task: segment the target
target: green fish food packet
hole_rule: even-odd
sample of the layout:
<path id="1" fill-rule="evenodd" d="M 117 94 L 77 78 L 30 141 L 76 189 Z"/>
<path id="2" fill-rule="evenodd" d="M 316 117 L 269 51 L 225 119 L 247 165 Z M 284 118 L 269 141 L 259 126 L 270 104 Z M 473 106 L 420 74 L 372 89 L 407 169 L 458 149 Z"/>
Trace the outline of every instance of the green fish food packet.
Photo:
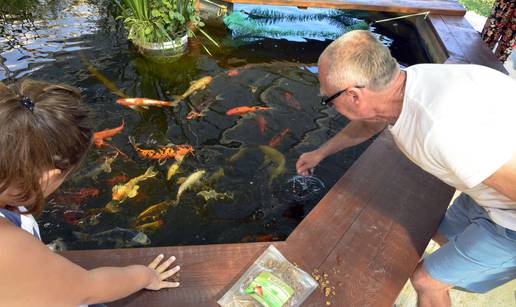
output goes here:
<path id="1" fill-rule="evenodd" d="M 261 272 L 249 285 L 244 292 L 248 294 L 262 305 L 266 307 L 282 307 L 290 298 L 293 295 L 294 291 L 291 287 L 282 280 L 269 272 Z"/>
<path id="2" fill-rule="evenodd" d="M 280 251 L 272 245 L 270 245 L 240 277 L 233 285 L 217 302 L 221 307 L 300 307 L 305 300 L 316 288 L 318 284 L 311 275 L 294 265 L 282 255 Z"/>

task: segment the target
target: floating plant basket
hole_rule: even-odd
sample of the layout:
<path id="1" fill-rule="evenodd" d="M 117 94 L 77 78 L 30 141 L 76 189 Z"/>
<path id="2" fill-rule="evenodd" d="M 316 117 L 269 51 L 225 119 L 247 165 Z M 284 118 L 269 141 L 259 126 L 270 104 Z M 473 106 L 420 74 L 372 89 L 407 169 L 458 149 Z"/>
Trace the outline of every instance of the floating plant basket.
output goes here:
<path id="1" fill-rule="evenodd" d="M 185 34 L 180 36 L 171 41 L 167 41 L 162 43 L 140 43 L 132 40 L 132 42 L 143 56 L 157 62 L 165 62 L 174 61 L 186 52 L 188 44 L 188 36 L 185 32 Z"/>

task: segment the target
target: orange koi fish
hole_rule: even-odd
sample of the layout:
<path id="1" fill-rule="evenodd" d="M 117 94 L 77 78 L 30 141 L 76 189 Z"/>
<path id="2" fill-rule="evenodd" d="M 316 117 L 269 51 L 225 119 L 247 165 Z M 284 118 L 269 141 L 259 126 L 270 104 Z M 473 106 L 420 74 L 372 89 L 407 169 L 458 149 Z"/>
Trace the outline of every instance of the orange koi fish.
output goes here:
<path id="1" fill-rule="evenodd" d="M 103 139 L 110 138 L 123 130 L 124 126 L 124 122 L 123 120 L 121 126 L 115 128 L 103 130 L 104 131 L 95 132 L 93 136 L 93 141 L 96 146 L 100 148 L 101 147 L 105 144 Z"/>
<path id="2" fill-rule="evenodd" d="M 299 102 L 296 100 L 291 92 L 285 91 L 284 95 L 287 105 L 288 105 L 295 109 L 299 111 L 304 111 L 304 110 Z"/>
<path id="3" fill-rule="evenodd" d="M 98 195 L 100 194 L 100 190 L 95 188 L 81 188 L 79 191 L 75 192 L 64 192 L 61 194 L 57 194 L 54 199 L 55 202 L 61 204 L 81 204 L 86 198 L 99 196 Z"/>
<path id="4" fill-rule="evenodd" d="M 201 113 L 193 110 L 194 111 L 191 111 L 187 114 L 186 119 L 189 120 L 193 119 L 197 117 L 202 116 Z"/>
<path id="5" fill-rule="evenodd" d="M 230 69 L 232 70 L 227 71 L 227 75 L 231 77 L 238 76 L 240 73 L 238 69 Z"/>
<path id="6" fill-rule="evenodd" d="M 122 98 L 117 100 L 116 99 L 116 103 L 132 108 L 147 108 L 150 106 L 156 106 L 161 107 L 165 106 L 169 107 L 177 104 L 171 101 L 164 101 L 145 98 Z"/>
<path id="7" fill-rule="evenodd" d="M 251 112 L 266 110 L 268 110 L 272 109 L 271 107 L 251 106 L 242 106 L 240 107 L 232 108 L 226 112 L 226 115 L 240 115 Z"/>
<path id="8" fill-rule="evenodd" d="M 193 146 L 186 144 L 166 146 L 162 146 L 157 149 L 143 149 L 139 147 L 134 143 L 134 139 L 130 138 L 128 139 L 137 153 L 141 158 L 157 160 L 164 160 L 170 158 L 176 159 L 177 160 L 182 158 L 189 153 L 193 152 Z"/>
<path id="9" fill-rule="evenodd" d="M 257 124 L 258 124 L 261 135 L 263 136 L 265 132 L 267 123 L 264 116 L 262 115 L 258 115 L 256 118 Z"/>
<path id="10" fill-rule="evenodd" d="M 283 139 L 288 132 L 289 132 L 289 128 L 285 128 L 282 132 L 272 138 L 269 143 L 269 146 L 274 147 L 278 145 Z"/>

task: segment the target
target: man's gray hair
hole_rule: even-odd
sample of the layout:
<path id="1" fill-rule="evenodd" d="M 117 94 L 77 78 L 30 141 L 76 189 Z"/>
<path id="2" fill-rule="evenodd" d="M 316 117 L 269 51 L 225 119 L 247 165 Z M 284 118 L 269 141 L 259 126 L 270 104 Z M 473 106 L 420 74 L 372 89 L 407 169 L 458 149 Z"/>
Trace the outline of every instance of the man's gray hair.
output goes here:
<path id="1" fill-rule="evenodd" d="M 328 81 L 338 86 L 346 85 L 359 86 L 365 86 L 373 90 L 379 90 L 386 86 L 392 79 L 395 73 L 399 70 L 399 66 L 397 62 L 392 56 L 389 49 L 372 34 L 368 31 L 362 30 L 354 30 L 343 35 L 333 42 L 324 50 L 319 59 L 319 63 L 323 57 L 326 57 L 328 68 L 328 74 L 326 77 Z"/>

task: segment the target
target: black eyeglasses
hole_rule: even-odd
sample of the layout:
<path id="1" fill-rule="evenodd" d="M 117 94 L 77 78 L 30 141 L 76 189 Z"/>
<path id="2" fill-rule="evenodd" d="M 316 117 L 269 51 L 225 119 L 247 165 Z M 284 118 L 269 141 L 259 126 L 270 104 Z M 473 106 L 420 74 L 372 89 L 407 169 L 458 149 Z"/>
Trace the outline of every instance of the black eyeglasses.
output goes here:
<path id="1" fill-rule="evenodd" d="M 338 97 L 342 94 L 349 90 L 350 87 L 346 88 L 346 89 L 339 91 L 331 96 L 328 97 L 324 96 L 321 99 L 321 105 L 326 106 L 332 107 L 334 104 L 332 101 Z M 363 88 L 366 86 L 360 86 L 356 85 L 358 86 L 351 86 L 354 87 L 359 88 Z"/>

